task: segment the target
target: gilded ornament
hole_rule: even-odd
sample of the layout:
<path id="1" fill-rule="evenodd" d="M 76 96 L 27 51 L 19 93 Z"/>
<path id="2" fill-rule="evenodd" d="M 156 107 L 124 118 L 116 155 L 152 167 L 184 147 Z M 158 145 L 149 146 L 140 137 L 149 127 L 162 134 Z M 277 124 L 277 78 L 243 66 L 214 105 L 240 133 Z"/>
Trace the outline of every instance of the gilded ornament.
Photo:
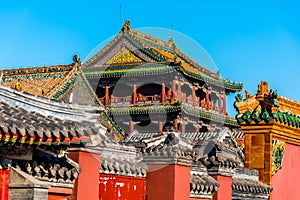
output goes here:
<path id="1" fill-rule="evenodd" d="M 106 64 L 111 64 L 128 63 L 138 63 L 143 62 L 142 60 L 135 55 L 130 51 L 124 47 L 121 50 L 108 61 L 107 60 Z"/>

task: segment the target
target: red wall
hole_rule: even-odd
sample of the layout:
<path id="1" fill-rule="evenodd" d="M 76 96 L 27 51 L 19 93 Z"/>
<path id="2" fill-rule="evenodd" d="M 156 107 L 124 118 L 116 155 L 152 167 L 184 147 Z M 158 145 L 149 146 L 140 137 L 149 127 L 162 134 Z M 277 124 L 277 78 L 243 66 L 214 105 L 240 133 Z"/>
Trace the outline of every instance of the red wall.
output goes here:
<path id="1" fill-rule="evenodd" d="M 49 188 L 48 193 L 48 200 L 67 200 L 68 198 L 72 193 L 72 188 L 67 188 L 57 187 L 51 186 L 53 187 Z"/>
<path id="2" fill-rule="evenodd" d="M 68 199 L 74 200 L 76 199 L 79 200 L 98 200 L 99 188 L 99 180 L 100 160 L 100 156 L 97 154 L 95 154 L 87 152 L 80 151 L 78 152 L 69 152 L 68 157 L 78 163 L 82 170 L 77 179 L 75 183 L 75 184 L 72 196 Z"/>
<path id="3" fill-rule="evenodd" d="M 148 200 L 186 200 L 190 198 L 190 167 L 186 166 L 178 165 L 150 165 L 148 170 L 146 179 Z"/>
<path id="4" fill-rule="evenodd" d="M 232 177 L 224 176 L 212 176 L 220 185 L 217 191 L 218 192 L 215 192 L 213 196 L 213 200 L 231 200 L 232 198 Z"/>
<path id="5" fill-rule="evenodd" d="M 0 199 L 3 200 L 8 200 L 8 187 L 10 175 L 10 171 L 8 170 L 4 170 L 0 169 Z"/>
<path id="6" fill-rule="evenodd" d="M 286 143 L 282 168 L 272 177 L 272 188 L 273 186 L 272 199 L 275 200 L 299 200 L 300 186 L 299 182 L 300 180 L 300 146 L 296 146 L 291 144 Z"/>
<path id="7" fill-rule="evenodd" d="M 100 174 L 99 179 L 99 199 L 102 200 L 145 200 L 145 179 L 143 178 L 138 178 L 123 176 L 119 176 L 103 174 Z"/>

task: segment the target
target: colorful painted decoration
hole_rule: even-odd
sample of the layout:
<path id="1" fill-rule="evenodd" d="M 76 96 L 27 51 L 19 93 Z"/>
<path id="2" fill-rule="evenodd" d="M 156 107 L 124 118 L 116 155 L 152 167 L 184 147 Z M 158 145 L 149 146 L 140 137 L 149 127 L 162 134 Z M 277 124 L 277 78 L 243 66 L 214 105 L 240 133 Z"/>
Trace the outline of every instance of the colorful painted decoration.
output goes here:
<path id="1" fill-rule="evenodd" d="M 128 48 L 123 47 L 118 53 L 113 56 L 110 60 L 105 63 L 107 64 L 111 64 L 128 63 L 138 63 L 143 62 L 143 61 L 127 49 Z"/>
<path id="2" fill-rule="evenodd" d="M 272 140 L 272 175 L 276 174 L 281 168 L 282 166 L 284 156 L 285 142 L 278 140 Z"/>

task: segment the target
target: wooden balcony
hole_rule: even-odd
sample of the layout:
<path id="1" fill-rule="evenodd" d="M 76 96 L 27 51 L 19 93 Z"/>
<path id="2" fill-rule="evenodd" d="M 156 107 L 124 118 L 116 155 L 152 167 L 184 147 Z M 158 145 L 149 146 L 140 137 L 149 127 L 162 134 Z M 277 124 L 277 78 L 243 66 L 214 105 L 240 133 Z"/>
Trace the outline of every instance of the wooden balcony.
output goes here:
<path id="1" fill-rule="evenodd" d="M 224 113 L 224 107 L 220 107 L 217 103 L 208 102 L 208 106 L 206 106 L 207 101 L 206 103 L 205 99 L 200 99 L 198 96 L 194 101 L 191 95 L 187 97 L 178 99 L 179 101 L 192 106 L 208 110 L 213 111 L 217 113 Z M 109 101 L 106 101 L 106 97 L 99 98 L 102 103 L 107 106 L 109 105 L 113 106 L 118 105 L 128 105 L 133 104 L 133 97 L 131 96 L 121 96 L 123 97 L 109 96 L 111 97 L 107 97 Z M 157 94 L 153 95 L 151 95 L 145 96 L 141 95 L 137 95 L 136 100 L 136 104 L 140 105 L 147 104 L 155 104 L 162 103 L 162 99 L 161 95 Z M 166 103 L 171 102 L 171 97 L 167 95 L 166 99 Z M 104 104 L 108 102 L 108 105 Z"/>

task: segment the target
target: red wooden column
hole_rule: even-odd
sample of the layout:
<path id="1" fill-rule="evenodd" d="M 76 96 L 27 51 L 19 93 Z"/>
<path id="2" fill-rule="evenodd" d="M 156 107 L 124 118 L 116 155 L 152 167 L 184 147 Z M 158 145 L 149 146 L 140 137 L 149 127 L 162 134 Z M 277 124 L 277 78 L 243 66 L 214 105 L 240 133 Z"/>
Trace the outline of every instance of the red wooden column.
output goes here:
<path id="1" fill-rule="evenodd" d="M 182 82 L 178 81 L 178 87 L 177 96 L 180 101 L 182 99 L 181 90 L 181 83 Z"/>
<path id="2" fill-rule="evenodd" d="M 167 99 L 170 100 L 171 100 L 172 96 L 172 92 L 170 88 L 167 92 Z"/>
<path id="3" fill-rule="evenodd" d="M 210 109 L 215 110 L 216 108 L 216 101 L 213 99 L 211 99 L 211 102 L 212 108 Z"/>
<path id="4" fill-rule="evenodd" d="M 222 96 L 223 95 L 219 94 L 219 98 L 218 102 L 219 100 L 218 104 L 220 105 L 218 105 L 219 113 L 222 114 L 223 112 L 222 100 Z"/>
<path id="5" fill-rule="evenodd" d="M 7 169 L 0 169 L 0 199 L 3 200 L 8 200 L 8 195 L 9 191 L 8 187 L 10 176 L 10 171 Z"/>
<path id="6" fill-rule="evenodd" d="M 181 101 L 185 103 L 187 100 L 186 96 L 186 92 L 181 92 Z"/>
<path id="7" fill-rule="evenodd" d="M 137 95 L 136 88 L 136 84 L 133 84 L 133 91 L 132 100 L 132 104 L 136 104 L 137 102 Z"/>
<path id="8" fill-rule="evenodd" d="M 134 124 L 132 120 L 130 120 L 129 125 L 129 130 L 130 132 L 134 131 Z"/>
<path id="9" fill-rule="evenodd" d="M 225 115 L 227 111 L 226 110 L 226 94 L 224 94 L 223 97 L 223 109 L 224 115 Z"/>
<path id="10" fill-rule="evenodd" d="M 200 131 L 200 125 L 196 125 L 196 132 L 199 133 Z"/>
<path id="11" fill-rule="evenodd" d="M 195 86 L 192 86 L 192 105 L 195 106 L 196 106 L 197 97 L 196 96 L 196 91 Z"/>
<path id="12" fill-rule="evenodd" d="M 185 131 L 186 122 L 184 121 L 182 121 L 181 130 L 182 133 L 186 132 Z"/>
<path id="13" fill-rule="evenodd" d="M 73 193 L 70 198 L 72 200 L 78 200 L 89 199 L 94 200 L 99 199 L 99 181 L 100 159 L 100 152 L 83 148 L 75 148 L 68 150 L 68 157 L 72 159 L 74 161 L 78 163 L 82 170 L 77 179 L 74 186 Z"/>
<path id="14" fill-rule="evenodd" d="M 209 91 L 210 90 L 206 89 L 206 95 L 205 102 L 205 106 L 206 110 L 207 110 L 211 109 L 209 107 L 209 101 L 210 103 L 209 98 Z"/>
<path id="15" fill-rule="evenodd" d="M 161 120 L 160 121 L 159 119 L 158 124 L 159 133 L 162 133 L 163 131 L 163 124 Z"/>
<path id="16" fill-rule="evenodd" d="M 106 84 L 105 89 L 105 106 L 108 106 L 109 104 L 109 88 Z"/>
<path id="17" fill-rule="evenodd" d="M 162 103 L 165 103 L 166 101 L 166 94 L 165 87 L 165 83 L 162 83 L 162 88 L 161 99 Z"/>
<path id="18" fill-rule="evenodd" d="M 176 98 L 176 80 L 173 80 L 172 85 L 172 90 L 173 98 Z"/>
<path id="19" fill-rule="evenodd" d="M 173 123 L 175 130 L 178 130 L 178 119 L 174 119 L 173 122 Z"/>

